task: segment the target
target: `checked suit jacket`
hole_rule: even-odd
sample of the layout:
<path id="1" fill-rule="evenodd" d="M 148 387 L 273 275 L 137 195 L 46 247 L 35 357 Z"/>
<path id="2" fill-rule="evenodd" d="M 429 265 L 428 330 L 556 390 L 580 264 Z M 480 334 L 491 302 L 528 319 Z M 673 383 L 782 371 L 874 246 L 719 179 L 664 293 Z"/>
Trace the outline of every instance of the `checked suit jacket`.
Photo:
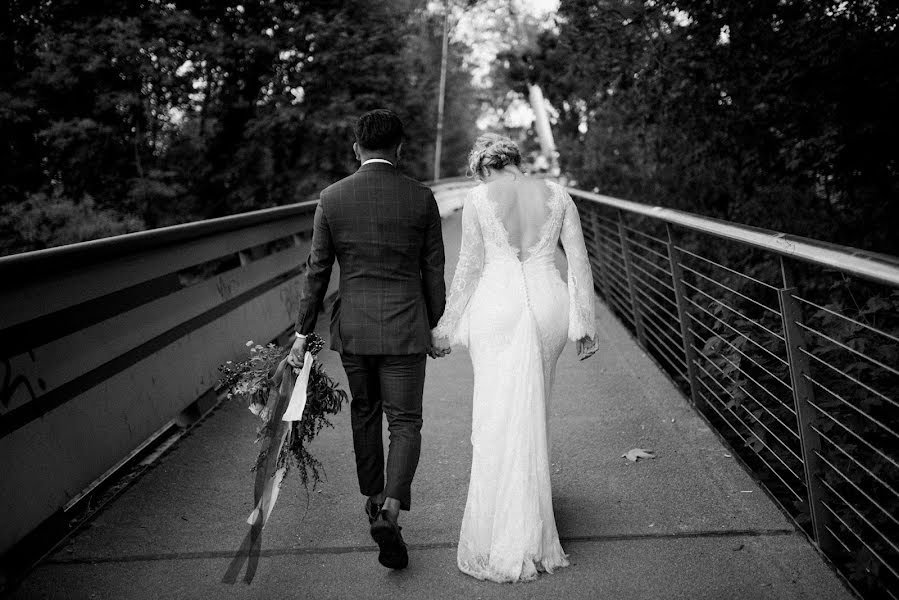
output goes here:
<path id="1" fill-rule="evenodd" d="M 365 164 L 355 173 L 322 190 L 315 214 L 312 244 L 302 283 L 296 331 L 304 335 L 313 331 L 328 287 L 334 260 L 339 262 L 339 292 L 332 311 L 330 326 L 332 349 L 342 354 L 367 355 L 404 355 L 426 353 L 430 347 L 430 332 L 443 314 L 445 305 L 444 252 L 441 221 L 434 195 L 428 187 L 399 173 L 393 165 L 378 162 Z"/>

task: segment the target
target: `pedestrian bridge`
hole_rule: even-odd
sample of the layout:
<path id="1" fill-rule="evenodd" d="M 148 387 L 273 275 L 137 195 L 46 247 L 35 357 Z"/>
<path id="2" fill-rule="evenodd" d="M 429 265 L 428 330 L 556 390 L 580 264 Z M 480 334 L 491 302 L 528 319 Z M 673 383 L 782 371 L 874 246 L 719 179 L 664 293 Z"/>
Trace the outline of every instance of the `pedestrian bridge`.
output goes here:
<path id="1" fill-rule="evenodd" d="M 598 294 L 598 354 L 579 363 L 571 346 L 562 355 L 551 410 L 553 493 L 559 531 L 573 566 L 527 585 L 479 583 L 455 570 L 455 545 L 464 505 L 470 453 L 471 367 L 464 349 L 428 364 L 422 452 L 411 511 L 402 522 L 412 558 L 408 570 L 394 573 L 379 567 L 356 487 L 348 415 L 340 414 L 312 445 L 327 470 L 327 480 L 309 495 L 289 476 L 256 556 L 241 555 L 253 494 L 256 418 L 236 401 L 220 400 L 212 391 L 219 364 L 244 355 L 246 341 L 285 340 L 296 311 L 298 279 L 309 246 L 314 203 L 293 205 L 0 259 L 0 333 L 4 370 L 0 392 L 0 552 L 4 553 L 2 586 L 13 598 L 382 598 L 841 598 L 899 596 L 899 319 L 899 264 L 896 259 L 571 189 L 580 210 Z M 444 220 L 449 280 L 460 243 L 459 207 L 470 182 L 445 179 L 434 186 Z M 345 382 L 337 355 L 327 350 L 320 355 L 328 371 Z M 632 448 L 653 449 L 658 458 L 631 462 L 621 456 Z"/>

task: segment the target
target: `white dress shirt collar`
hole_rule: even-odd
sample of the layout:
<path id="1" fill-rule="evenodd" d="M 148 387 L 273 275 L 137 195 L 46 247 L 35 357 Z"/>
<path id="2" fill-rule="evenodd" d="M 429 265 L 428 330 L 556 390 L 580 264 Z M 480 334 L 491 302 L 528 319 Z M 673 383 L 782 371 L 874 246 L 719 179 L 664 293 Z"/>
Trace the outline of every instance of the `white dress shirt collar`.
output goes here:
<path id="1" fill-rule="evenodd" d="M 394 166 L 395 165 L 391 162 L 385 159 L 377 158 L 371 158 L 373 159 L 368 159 L 363 162 L 361 166 L 364 166 L 371 163 L 385 163 L 389 165 Z"/>

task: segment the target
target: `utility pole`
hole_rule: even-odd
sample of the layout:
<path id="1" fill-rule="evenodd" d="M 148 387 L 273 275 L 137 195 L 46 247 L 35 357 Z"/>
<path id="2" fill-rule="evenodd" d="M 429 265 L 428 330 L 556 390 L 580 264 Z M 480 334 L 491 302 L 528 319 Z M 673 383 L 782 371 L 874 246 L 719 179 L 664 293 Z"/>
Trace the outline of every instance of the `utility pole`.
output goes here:
<path id="1" fill-rule="evenodd" d="M 444 116 L 444 103 L 446 80 L 447 63 L 448 45 L 448 32 L 449 0 L 444 0 L 444 15 L 441 66 L 438 102 L 438 114 L 434 163 L 434 181 L 440 179 L 440 170 L 442 147 Z"/>

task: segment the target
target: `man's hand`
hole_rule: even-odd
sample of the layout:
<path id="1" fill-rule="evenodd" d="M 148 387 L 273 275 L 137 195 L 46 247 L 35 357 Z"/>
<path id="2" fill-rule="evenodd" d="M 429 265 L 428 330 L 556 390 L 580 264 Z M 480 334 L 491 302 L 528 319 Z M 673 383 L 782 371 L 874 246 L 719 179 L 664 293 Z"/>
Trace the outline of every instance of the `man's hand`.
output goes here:
<path id="1" fill-rule="evenodd" d="M 296 369 L 300 369 L 303 367 L 306 348 L 306 337 L 296 337 L 294 342 L 287 357 L 287 360 L 290 365 Z"/>
<path id="2" fill-rule="evenodd" d="M 598 349 L 598 344 L 591 336 L 585 336 L 577 341 L 577 352 L 580 360 L 585 360 L 593 355 Z"/>
<path id="3" fill-rule="evenodd" d="M 432 334 L 431 348 L 428 353 L 431 358 L 438 358 L 443 357 L 451 353 L 451 346 L 448 339 L 444 337 L 437 337 Z"/>

